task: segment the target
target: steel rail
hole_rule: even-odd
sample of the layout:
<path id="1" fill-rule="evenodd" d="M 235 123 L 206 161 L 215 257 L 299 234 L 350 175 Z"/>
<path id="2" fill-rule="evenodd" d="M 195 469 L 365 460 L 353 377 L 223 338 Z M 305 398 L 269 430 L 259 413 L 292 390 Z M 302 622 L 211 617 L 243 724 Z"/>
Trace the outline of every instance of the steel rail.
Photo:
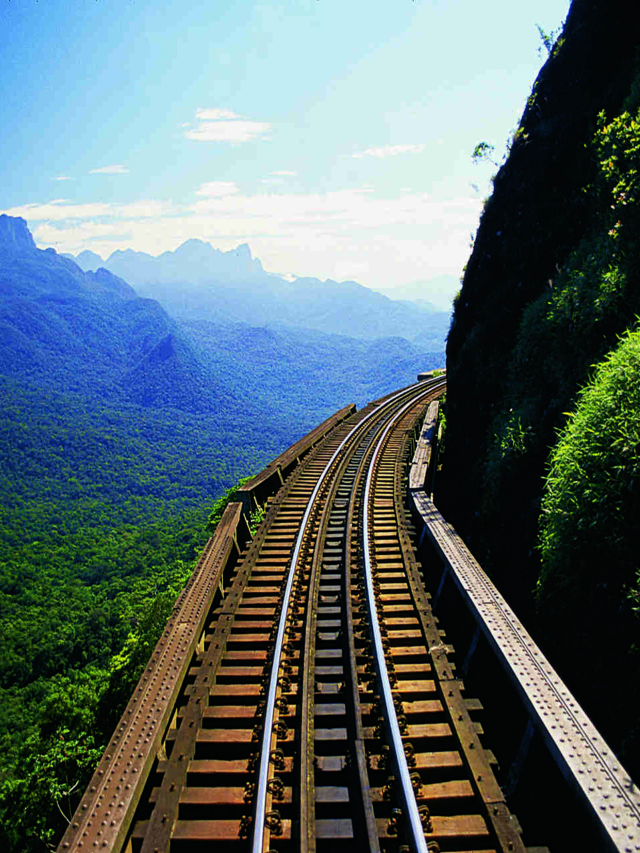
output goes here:
<path id="1" fill-rule="evenodd" d="M 355 644 L 352 573 L 350 569 L 349 562 L 354 542 L 358 537 L 358 532 L 354 522 L 357 516 L 357 501 L 358 487 L 364 475 L 370 447 L 368 447 L 359 465 L 353 490 L 349 503 L 346 530 L 345 553 L 347 557 L 347 563 L 345 567 L 345 608 L 347 643 L 349 651 L 349 673 L 348 678 L 351 691 L 351 700 L 354 710 L 355 739 L 353 745 L 361 788 L 369 787 L 369 769 L 362 716 L 362 710 L 358 685 L 358 668 Z M 369 845 L 369 853 L 380 853 L 381 850 L 372 799 L 369 795 L 363 804 L 365 828 Z M 366 793 L 363 789 L 363 801 Z"/>
<path id="2" fill-rule="evenodd" d="M 323 547 L 315 547 L 308 585 L 307 616 L 304 646 L 303 689 L 301 694 L 300 725 L 300 770 L 299 777 L 301 782 L 300 801 L 300 853 L 312 853 L 316 850 L 315 815 L 312 803 L 315 788 L 313 771 L 314 757 L 314 692 L 317 613 L 320 584 L 320 569 L 323 559 Z M 344 486 L 345 476 L 358 456 L 359 448 L 355 447 L 352 456 L 346 455 L 338 465 L 321 514 L 318 527 L 318 542 L 323 543 L 335 508 L 334 503 L 337 495 Z M 373 814 L 370 802 L 366 801 L 361 777 L 360 781 L 362 806 L 371 810 L 371 819 Z M 373 442 L 374 424 L 370 430 L 361 436 L 360 449 L 370 435 Z M 344 544 L 345 572 L 347 577 L 346 565 L 349 545 Z M 370 838 L 370 848 L 373 853 L 380 848 L 372 844 Z M 348 507 L 352 507 L 355 481 Z M 353 643 L 352 631 L 348 631 L 347 635 Z M 345 524 L 345 531 L 350 527 L 348 517 Z M 358 464 L 358 469 L 363 466 L 364 459 Z M 375 820 L 369 821 L 375 830 Z M 362 763 L 357 763 L 360 771 Z"/>
<path id="3" fill-rule="evenodd" d="M 405 812 L 410 830 L 410 844 L 417 853 L 428 853 L 428 848 L 414 792 L 394 703 L 392 690 L 386 662 L 373 583 L 373 575 L 369 537 L 369 504 L 375 467 L 386 439 L 395 422 L 418 401 L 414 398 L 397 412 L 384 429 L 374 449 L 366 480 L 363 501 L 363 550 L 366 590 L 372 637 L 378 674 L 384 705 L 384 713 L 392 743 Z"/>
<path id="4" fill-rule="evenodd" d="M 309 499 L 296 541 L 292 556 L 284 594 L 282 601 L 281 616 L 273 651 L 272 666 L 266 703 L 260 754 L 260 764 L 255 798 L 254 831 L 252 843 L 252 853 L 262 853 L 265 833 L 270 759 L 270 744 L 272 739 L 278 679 L 291 593 L 297 564 L 310 517 L 319 492 L 334 464 L 346 445 L 367 422 L 401 398 L 420 387 L 427 393 L 442 384 L 429 379 L 386 398 L 353 427 L 337 448 L 321 474 Z M 415 400 L 413 395 L 411 401 L 407 406 L 412 405 Z"/>

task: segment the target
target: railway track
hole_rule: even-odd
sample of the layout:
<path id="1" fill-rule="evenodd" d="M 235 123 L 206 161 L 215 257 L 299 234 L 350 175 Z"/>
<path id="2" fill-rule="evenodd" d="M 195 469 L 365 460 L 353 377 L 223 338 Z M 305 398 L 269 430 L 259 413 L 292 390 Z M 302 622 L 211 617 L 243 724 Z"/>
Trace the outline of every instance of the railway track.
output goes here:
<path id="1" fill-rule="evenodd" d="M 407 501 L 408 472 L 417 430 L 430 404 L 443 392 L 444 379 L 430 378 L 356 412 L 347 408 L 281 457 L 245 488 L 244 505 L 264 494 L 265 482 L 277 483 L 266 506 L 266 515 L 252 539 L 242 533 L 242 505 L 230 505 L 179 603 L 58 851 L 102 849 L 149 853 L 207 850 L 260 852 L 369 850 L 383 853 L 525 851 L 517 820 L 510 812 L 494 771 L 495 760 L 484 741 L 479 700 L 467 696 L 455 669 L 454 652 L 431 609 Z"/>

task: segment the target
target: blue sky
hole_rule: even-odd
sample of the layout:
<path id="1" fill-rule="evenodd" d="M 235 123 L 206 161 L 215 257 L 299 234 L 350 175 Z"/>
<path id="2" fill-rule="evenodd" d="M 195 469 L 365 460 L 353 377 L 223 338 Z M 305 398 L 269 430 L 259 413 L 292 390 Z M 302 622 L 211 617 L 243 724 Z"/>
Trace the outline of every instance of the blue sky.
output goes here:
<path id="1" fill-rule="evenodd" d="M 105 257 L 114 249 L 130 247 L 156 254 L 195 236 L 226 250 L 246 241 L 268 271 L 355 280 L 373 288 L 393 288 L 445 275 L 460 276 L 494 166 L 471 163 L 474 145 L 486 139 L 501 153 L 521 114 L 540 65 L 538 24 L 547 32 L 562 26 L 570 0 L 280 0 L 276 2 L 196 0 L 0 0 L 2 133 L 0 137 L 0 161 L 4 164 L 0 210 L 26 218 L 39 246 L 74 252 L 89 248 Z"/>

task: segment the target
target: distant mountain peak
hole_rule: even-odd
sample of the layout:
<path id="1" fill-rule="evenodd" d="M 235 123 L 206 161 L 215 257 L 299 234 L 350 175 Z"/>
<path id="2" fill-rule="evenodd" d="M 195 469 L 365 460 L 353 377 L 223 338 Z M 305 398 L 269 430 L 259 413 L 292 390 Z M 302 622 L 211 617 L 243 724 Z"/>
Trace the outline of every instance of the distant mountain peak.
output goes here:
<path id="1" fill-rule="evenodd" d="M 106 291 L 125 299 L 132 299 L 137 297 L 135 290 L 126 282 L 103 267 L 99 267 L 96 271 L 87 271 L 87 280 L 96 283 Z"/>
<path id="2" fill-rule="evenodd" d="M 190 238 L 184 242 L 175 250 L 177 251 L 186 247 L 203 247 L 212 248 L 211 244 L 201 239 L 197 238 Z"/>
<path id="3" fill-rule="evenodd" d="M 113 251 L 107 260 L 107 263 L 115 258 L 128 257 L 148 257 L 145 253 L 134 250 L 129 248 L 123 250 L 119 249 Z"/>
<path id="4" fill-rule="evenodd" d="M 104 261 L 102 257 L 96 253 L 90 250 L 83 250 L 74 259 L 79 266 L 85 271 L 98 269 L 104 265 Z"/>
<path id="5" fill-rule="evenodd" d="M 128 249 L 114 251 L 103 264 L 106 268 L 132 284 L 138 290 L 148 285 L 187 283 L 206 285 L 212 282 L 264 282 L 267 276 L 259 259 L 253 257 L 249 245 L 244 243 L 228 251 L 217 250 L 208 242 L 192 237 L 173 250 L 168 250 L 157 256 Z"/>
<path id="6" fill-rule="evenodd" d="M 207 258 L 212 255 L 220 255 L 220 251 L 215 249 L 210 243 L 197 238 L 190 238 L 181 244 L 173 251 L 164 252 L 160 257 L 167 257 L 171 256 L 178 257 L 182 256 L 187 257 Z"/>
<path id="7" fill-rule="evenodd" d="M 0 214 L 0 248 L 25 251 L 36 250 L 36 245 L 24 219 L 20 217 L 12 217 L 5 214 Z"/>

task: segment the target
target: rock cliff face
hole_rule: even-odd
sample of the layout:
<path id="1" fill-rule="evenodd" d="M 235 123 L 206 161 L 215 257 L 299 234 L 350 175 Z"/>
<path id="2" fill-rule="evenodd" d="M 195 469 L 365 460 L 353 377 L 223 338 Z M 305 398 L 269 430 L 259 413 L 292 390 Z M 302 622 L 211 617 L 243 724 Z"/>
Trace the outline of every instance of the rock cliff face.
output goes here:
<path id="1" fill-rule="evenodd" d="M 11 217 L 3 213 L 0 217 L 0 252 L 15 251 L 36 250 L 36 245 L 24 219 L 17 217 Z"/>
<path id="2" fill-rule="evenodd" d="M 492 434 L 492 421 L 504 398 L 504 376 L 525 306 L 547 289 L 558 269 L 587 230 L 593 215 L 582 188 L 593 180 L 594 164 L 586 145 L 595 128 L 598 113 L 616 114 L 628 92 L 633 78 L 640 37 L 640 19 L 635 8 L 620 1 L 574 0 L 558 47 L 542 69 L 527 104 L 507 161 L 495 177 L 494 190 L 484 212 L 455 309 L 447 346 L 448 390 L 448 456 L 440 499 L 455 523 L 473 540 L 479 538 L 479 525 L 487 522 L 476 515 L 481 496 L 483 463 Z M 522 493 L 518 513 L 536 497 Z M 524 544 L 525 556 L 532 546 L 530 534 Z"/>
<path id="3" fill-rule="evenodd" d="M 620 483 L 600 490 L 606 500 L 598 506 L 593 478 L 569 507 L 549 500 L 554 472 L 544 484 L 559 434 L 567 425 L 567 414 L 586 404 L 580 390 L 627 330 L 637 329 L 640 300 L 640 15 L 623 1 L 574 0 L 563 31 L 539 75 L 481 221 L 455 310 L 447 347 L 447 432 L 443 471 L 435 498 L 528 625 L 633 776 L 640 776 L 640 727 L 637 720 L 640 678 L 640 577 L 634 556 L 623 580 L 620 553 L 637 554 L 637 513 L 624 510 L 637 478 L 637 449 L 633 442 L 606 435 L 603 443 L 618 444 L 627 457 L 615 467 Z M 626 526 L 604 559 L 592 557 L 607 539 L 611 525 L 602 521 L 613 506 Z M 561 520 L 570 517 L 576 539 L 554 540 L 554 553 L 549 552 L 548 526 L 554 511 Z M 624 412 L 628 388 L 614 404 L 600 396 L 598 404 Z M 604 417 L 583 418 L 575 422 L 602 425 Z M 629 404 L 625 425 L 638 415 Z M 596 428 L 588 434 L 571 439 L 584 445 Z M 595 547 L 577 548 L 589 535 Z"/>

